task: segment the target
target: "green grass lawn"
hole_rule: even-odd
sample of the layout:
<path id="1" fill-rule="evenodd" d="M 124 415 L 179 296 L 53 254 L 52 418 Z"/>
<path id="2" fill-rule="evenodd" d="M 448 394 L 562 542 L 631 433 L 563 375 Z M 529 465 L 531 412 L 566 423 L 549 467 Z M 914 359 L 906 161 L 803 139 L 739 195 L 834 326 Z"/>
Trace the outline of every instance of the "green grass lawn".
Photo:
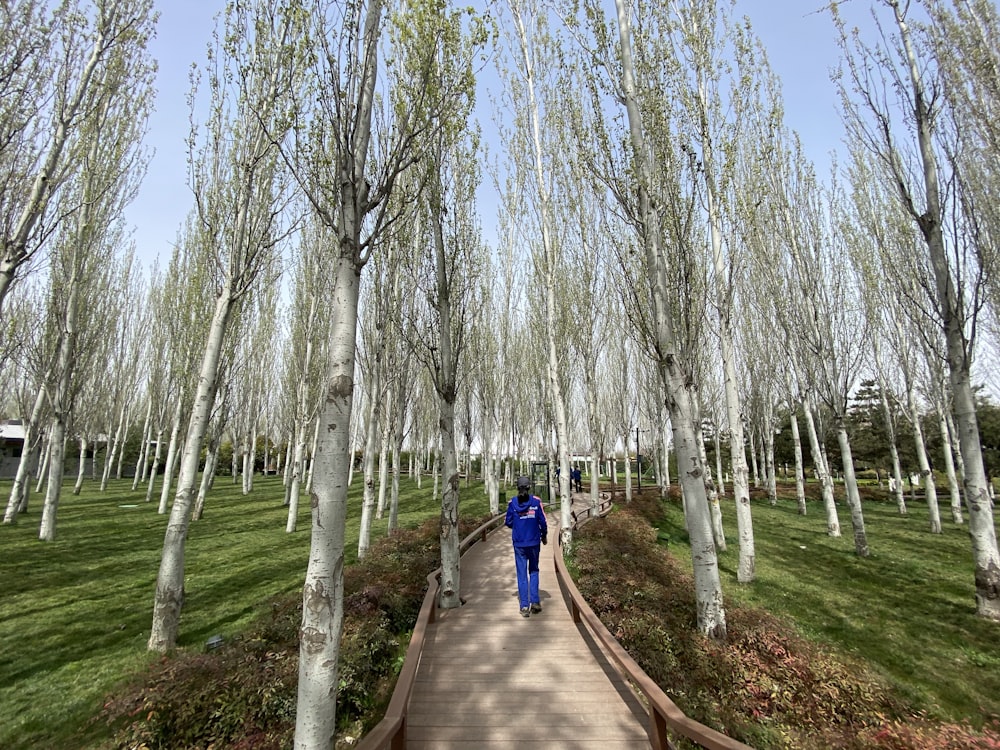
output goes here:
<path id="1" fill-rule="evenodd" d="M 131 480 L 112 481 L 106 494 L 99 494 L 98 483 L 88 483 L 79 497 L 71 495 L 72 482 L 64 488 L 58 513 L 57 538 L 52 544 L 37 541 L 42 495 L 33 494 L 28 513 L 21 516 L 16 524 L 0 527 L 0 749 L 90 747 L 86 725 L 99 711 L 103 697 L 112 687 L 156 657 L 146 651 L 156 578 L 167 518 L 157 514 L 157 502 L 145 503 L 145 489 L 131 492 Z M 307 497 L 300 502 L 297 533 L 285 534 L 287 511 L 282 505 L 284 493 L 280 478 L 255 478 L 253 493 L 245 497 L 229 477 L 219 477 L 206 503 L 204 519 L 191 523 L 186 548 L 186 591 L 178 647 L 200 650 L 212 635 L 229 638 L 246 627 L 272 596 L 302 589 L 310 542 L 310 516 Z M 400 526 L 414 526 L 440 511 L 432 496 L 433 482 L 426 477 L 420 490 L 412 480 L 401 481 Z M 356 475 L 349 499 L 347 562 L 356 559 L 362 477 Z M 462 485 L 462 515 L 480 516 L 488 507 L 480 484 Z M 374 522 L 373 539 L 385 535 L 387 519 Z M 0 496 L 6 504 L 11 481 L 1 481 Z"/>
<path id="2" fill-rule="evenodd" d="M 901 518 L 893 501 L 881 500 L 876 489 L 863 505 L 871 557 L 862 560 L 855 555 L 849 512 L 838 494 L 838 509 L 843 537 L 831 538 L 825 532 L 825 514 L 820 501 L 809 501 L 807 517 L 798 516 L 793 485 L 773 508 L 766 499 L 754 499 L 752 508 L 756 558 L 756 582 L 741 586 L 735 579 L 739 550 L 732 500 L 723 506 L 728 548 L 719 558 L 725 599 L 763 608 L 788 618 L 802 634 L 866 661 L 895 687 L 903 698 L 935 717 L 953 721 L 968 720 L 978 727 L 988 716 L 1000 716 L 1000 624 L 983 620 L 975 615 L 972 551 L 966 526 L 952 525 L 946 506 L 942 505 L 943 534 L 930 534 L 927 507 L 919 502 L 909 504 L 909 515 Z M 691 561 L 679 505 L 669 504 L 669 523 L 660 532 L 671 538 L 670 551 Z"/>
<path id="3" fill-rule="evenodd" d="M 821 504 L 811 500 L 808 517 L 797 516 L 794 498 L 782 498 L 776 507 L 755 499 L 753 510 L 756 541 L 757 581 L 744 587 L 734 580 L 738 551 L 732 508 L 724 505 L 730 549 L 719 557 L 726 601 L 757 605 L 788 618 L 803 634 L 870 663 L 911 702 L 942 718 L 980 720 L 1000 712 L 1000 625 L 982 621 L 974 615 L 971 551 L 966 529 L 946 522 L 943 535 L 930 535 L 925 507 L 912 503 L 909 517 L 900 518 L 893 503 L 866 500 L 865 513 L 872 556 L 864 560 L 855 557 L 847 509 L 839 505 L 843 538 L 828 538 Z M 89 483 L 80 497 L 63 492 L 55 543 L 37 541 L 42 497 L 33 494 L 31 510 L 13 526 L 0 526 L 0 747 L 11 750 L 34 748 L 93 748 L 99 732 L 85 732 L 108 690 L 155 657 L 146 652 L 154 586 L 166 521 L 128 481 L 114 482 L 103 496 Z M 186 600 L 181 622 L 180 647 L 199 651 L 213 634 L 228 638 L 245 629 L 271 597 L 301 589 L 309 547 L 308 503 L 301 502 L 298 533 L 286 534 L 282 487 L 279 478 L 256 479 L 254 492 L 245 498 L 227 477 L 219 477 L 202 520 L 191 524 L 186 553 Z M 401 525 L 412 526 L 439 512 L 426 479 L 422 490 L 404 479 L 401 492 Z M 675 555 L 689 555 L 679 507 L 670 503 L 664 532 Z M 354 560 L 360 512 L 360 476 L 349 498 L 348 558 Z M 486 512 L 486 500 L 479 485 L 463 487 L 462 516 L 477 517 Z M 385 535 L 386 520 L 375 521 L 374 537 Z M 6 498 L 10 482 L 0 482 L 0 497 Z"/>

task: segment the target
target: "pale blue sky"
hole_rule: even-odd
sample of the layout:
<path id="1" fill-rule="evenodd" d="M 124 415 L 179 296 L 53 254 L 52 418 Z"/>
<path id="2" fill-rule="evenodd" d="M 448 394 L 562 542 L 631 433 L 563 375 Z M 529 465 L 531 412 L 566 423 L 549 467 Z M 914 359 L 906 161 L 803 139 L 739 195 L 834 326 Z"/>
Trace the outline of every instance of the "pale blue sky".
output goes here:
<path id="1" fill-rule="evenodd" d="M 167 264 L 177 233 L 193 201 L 186 185 L 186 154 L 184 142 L 188 128 L 187 96 L 191 62 L 203 62 L 213 27 L 213 17 L 224 8 L 225 0 L 162 0 L 158 3 L 161 16 L 152 52 L 158 61 L 156 112 L 152 116 L 147 144 L 156 151 L 136 202 L 128 209 L 127 220 L 134 226 L 139 257 L 147 269 L 158 255 L 161 267 Z M 737 14 L 747 16 L 766 47 L 772 67 L 783 81 L 787 125 L 800 133 L 808 153 L 823 173 L 827 156 L 832 150 L 841 150 L 842 126 L 837 109 L 837 99 L 829 74 L 839 59 L 834 27 L 820 0 L 736 0 Z M 868 22 L 868 0 L 856 0 L 844 4 L 842 11 L 854 24 Z M 484 230 L 492 236 L 489 225 L 495 220 L 490 209 L 483 207 Z"/>

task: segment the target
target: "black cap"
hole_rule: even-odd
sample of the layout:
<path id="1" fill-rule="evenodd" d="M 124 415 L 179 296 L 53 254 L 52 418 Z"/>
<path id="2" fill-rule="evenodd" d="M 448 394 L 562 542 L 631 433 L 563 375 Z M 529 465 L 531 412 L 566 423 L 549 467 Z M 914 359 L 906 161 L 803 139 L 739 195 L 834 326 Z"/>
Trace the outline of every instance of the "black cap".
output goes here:
<path id="1" fill-rule="evenodd" d="M 524 489 L 530 491 L 531 485 L 530 479 L 526 476 L 520 476 L 517 480 L 517 489 L 520 490 Z"/>

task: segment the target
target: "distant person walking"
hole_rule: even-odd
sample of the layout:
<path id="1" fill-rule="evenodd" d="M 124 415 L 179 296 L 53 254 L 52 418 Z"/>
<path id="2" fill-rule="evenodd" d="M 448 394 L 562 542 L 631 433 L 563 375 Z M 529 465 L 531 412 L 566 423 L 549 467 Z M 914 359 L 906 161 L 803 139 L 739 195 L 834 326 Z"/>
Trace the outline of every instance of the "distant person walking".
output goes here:
<path id="1" fill-rule="evenodd" d="M 521 616 L 525 617 L 542 611 L 539 593 L 539 564 L 540 544 L 547 544 L 547 522 L 540 498 L 530 494 L 531 482 L 527 476 L 520 476 L 517 481 L 517 496 L 510 500 L 506 513 L 505 524 L 511 529 L 517 580 L 520 611 Z"/>
<path id="2" fill-rule="evenodd" d="M 580 493 L 582 492 L 582 473 L 578 466 L 571 471 L 571 479 L 573 484 L 575 488 L 575 492 Z"/>

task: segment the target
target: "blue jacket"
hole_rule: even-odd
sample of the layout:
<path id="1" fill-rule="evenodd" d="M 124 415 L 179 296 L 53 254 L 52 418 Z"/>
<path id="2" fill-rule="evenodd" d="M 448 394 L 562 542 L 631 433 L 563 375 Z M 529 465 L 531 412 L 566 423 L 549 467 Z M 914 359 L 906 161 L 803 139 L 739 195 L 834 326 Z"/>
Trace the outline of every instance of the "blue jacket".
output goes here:
<path id="1" fill-rule="evenodd" d="M 536 496 L 530 496 L 522 500 L 519 496 L 515 496 L 508 504 L 505 521 L 506 526 L 512 529 L 512 541 L 514 547 L 530 547 L 539 545 L 543 537 L 547 537 L 547 523 L 540 499 Z"/>

